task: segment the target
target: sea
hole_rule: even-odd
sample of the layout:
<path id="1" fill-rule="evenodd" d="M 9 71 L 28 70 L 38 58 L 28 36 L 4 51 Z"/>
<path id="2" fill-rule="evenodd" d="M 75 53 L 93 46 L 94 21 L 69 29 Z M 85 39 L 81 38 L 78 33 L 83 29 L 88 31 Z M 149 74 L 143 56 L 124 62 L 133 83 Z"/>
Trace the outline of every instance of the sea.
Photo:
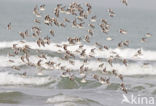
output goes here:
<path id="1" fill-rule="evenodd" d="M 128 6 L 123 5 L 120 0 L 43 0 L 0 0 L 0 106 L 134 106 L 132 105 L 147 106 L 156 105 L 156 31 L 156 13 L 155 15 L 156 8 L 141 7 L 141 3 L 137 3 L 133 0 L 129 0 Z M 71 64 L 67 61 L 60 58 L 66 53 L 55 45 L 61 45 L 68 44 L 67 39 L 70 37 L 84 37 L 88 32 L 88 26 L 87 24 L 81 29 L 72 27 L 71 24 L 66 24 L 66 28 L 58 27 L 54 25 L 48 26 L 43 23 L 44 17 L 49 14 L 51 17 L 55 17 L 53 11 L 58 3 L 68 6 L 71 2 L 76 2 L 85 7 L 85 3 L 88 2 L 92 5 L 92 13 L 85 22 L 85 23 L 89 23 L 89 17 L 96 15 L 97 21 L 92 23 L 96 26 L 93 32 L 93 37 L 90 38 L 90 44 L 83 41 L 69 46 L 68 50 L 72 51 L 76 58 L 70 58 L 75 64 Z M 29 66 L 23 63 L 20 58 L 21 54 L 14 57 L 8 56 L 8 52 L 13 53 L 12 44 L 18 44 L 18 47 L 23 47 L 24 44 L 29 45 L 31 49 L 30 54 L 30 61 L 36 64 L 39 60 L 38 55 L 41 53 L 46 55 L 47 60 L 43 59 L 41 63 L 43 67 L 42 69 L 34 66 Z M 85 50 L 86 48 L 86 55 L 90 55 L 90 50 L 97 47 L 96 42 L 102 45 L 106 45 L 111 49 L 105 50 L 96 49 L 94 55 L 95 58 L 89 60 L 84 65 L 88 67 L 86 83 L 81 83 L 81 77 L 79 74 L 79 69 L 83 64 L 83 59 L 75 52 L 81 44 Z M 19 36 L 19 32 L 22 32 L 28 29 L 29 33 L 32 34 L 31 30 L 32 26 L 39 26 L 42 31 L 40 35 L 42 37 L 50 36 L 51 40 L 51 44 L 44 47 L 39 47 L 36 43 L 36 39 L 30 36 L 24 40 Z M 75 78 L 71 80 L 67 77 L 61 77 L 63 70 L 59 69 L 60 68 L 51 69 L 43 63 L 49 60 L 55 62 L 70 69 Z M 123 81 L 127 89 L 127 94 L 121 90 L 120 84 L 123 83 L 120 79 L 112 75 L 103 74 L 98 67 L 102 62 L 107 69 L 111 73 L 112 69 L 116 69 L 118 73 L 123 75 Z M 115 52 L 128 61 L 128 65 L 126 66 L 120 61 L 114 62 L 112 67 L 107 63 L 107 58 L 113 55 L 113 52 Z M 41 4 L 45 4 L 45 11 L 41 12 L 42 17 L 36 18 L 41 20 L 41 24 L 34 23 L 34 19 L 37 17 L 32 13 L 35 6 L 40 6 Z M 108 34 L 102 33 L 99 26 L 101 18 L 103 18 L 107 20 L 110 27 Z M 103 84 L 93 78 L 94 73 L 95 74 L 103 77 L 110 78 L 110 84 Z M 129 46 L 121 48 L 117 47 L 118 43 L 125 40 L 129 40 Z M 68 15 L 60 14 L 59 21 L 64 22 L 62 17 L 66 17 L 73 21 L 74 16 Z M 146 39 L 144 43 L 140 42 L 147 32 L 152 34 L 152 36 Z M 115 13 L 115 17 L 110 17 L 107 10 L 110 7 Z M 124 29 L 128 32 L 125 36 L 119 33 L 120 28 Z M 55 36 L 53 38 L 48 31 L 52 28 L 55 32 Z M 142 54 L 138 56 L 134 56 L 138 50 L 142 50 Z M 11 22 L 12 30 L 7 30 L 7 26 Z M 16 66 L 20 68 L 20 70 L 13 69 L 12 66 Z M 107 37 L 112 37 L 111 41 L 106 40 Z M 101 59 L 101 61 L 97 61 L 97 57 Z M 14 63 L 8 62 L 13 59 Z M 124 102 L 125 98 L 129 101 Z M 25 43 L 20 42 L 22 39 Z M 130 6 L 134 4 L 138 6 Z M 26 72 L 26 76 L 22 75 Z M 142 98 L 146 98 L 143 101 Z"/>

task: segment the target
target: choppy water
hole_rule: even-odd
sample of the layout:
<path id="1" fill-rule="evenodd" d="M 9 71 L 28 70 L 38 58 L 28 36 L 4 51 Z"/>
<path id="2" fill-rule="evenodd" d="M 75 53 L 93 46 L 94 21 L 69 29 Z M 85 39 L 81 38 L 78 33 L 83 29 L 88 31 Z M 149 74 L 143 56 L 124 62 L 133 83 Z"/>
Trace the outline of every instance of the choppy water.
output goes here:
<path id="1" fill-rule="evenodd" d="M 76 57 L 73 65 L 66 61 L 59 58 L 64 55 L 65 51 L 55 46 L 58 44 L 61 45 L 68 43 L 66 41 L 67 37 L 76 36 L 81 36 L 88 31 L 80 31 L 73 28 L 69 33 L 70 26 L 64 29 L 60 29 L 54 28 L 56 31 L 56 36 L 52 39 L 52 43 L 44 47 L 38 47 L 36 43 L 33 39 L 29 38 L 27 40 L 24 44 L 20 42 L 21 39 L 18 34 L 19 31 L 23 31 L 27 28 L 30 29 L 34 23 L 33 22 L 34 17 L 32 13 L 33 8 L 36 4 L 46 3 L 47 7 L 47 13 L 52 12 L 53 8 L 56 6 L 56 2 L 21 1 L 15 0 L 11 1 L 7 0 L 6 1 L 2 0 L 0 3 L 0 14 L 1 12 L 0 21 L 0 90 L 0 105 L 4 105 L 8 106 L 12 105 L 35 106 L 33 105 L 42 106 L 52 105 L 55 106 L 114 106 L 121 105 L 125 106 L 128 104 L 121 104 L 123 91 L 121 91 L 120 86 L 121 81 L 117 78 L 111 75 L 110 85 L 102 84 L 93 79 L 92 75 L 96 73 L 97 75 L 108 76 L 106 75 L 102 75 L 99 67 L 98 66 L 102 63 L 94 59 L 90 59 L 85 65 L 90 69 L 87 73 L 87 83 L 83 84 L 81 81 L 80 75 L 78 73 L 79 68 L 83 63 L 83 61 L 79 55 L 75 50 L 82 44 L 70 45 L 68 48 Z M 152 13 L 156 10 L 148 9 L 142 9 L 126 8 L 121 5 L 120 7 L 113 8 L 116 13 L 116 17 L 112 18 L 108 16 L 106 11 L 107 9 L 97 3 L 93 2 L 92 4 L 94 9 L 93 14 L 95 13 L 97 16 L 106 18 L 112 27 L 110 33 L 107 35 L 105 35 L 96 29 L 97 33 L 95 33 L 92 39 L 90 44 L 84 43 L 84 47 L 82 47 L 86 49 L 86 55 L 90 55 L 90 50 L 98 47 L 94 44 L 97 40 L 100 44 L 107 45 L 112 49 L 102 51 L 98 49 L 95 50 L 95 54 L 91 54 L 95 56 L 95 58 L 101 58 L 108 71 L 112 71 L 112 67 L 105 61 L 109 56 L 114 55 L 112 51 L 116 52 L 118 54 L 123 58 L 128 59 L 128 65 L 127 67 L 119 61 L 117 61 L 113 64 L 113 68 L 117 69 L 119 73 L 124 75 L 124 82 L 128 90 L 127 98 L 132 94 L 150 97 L 151 96 L 156 98 L 156 51 L 155 41 L 156 39 L 155 33 L 156 20 L 155 22 L 156 15 Z M 39 49 L 41 53 L 47 53 L 47 60 L 43 59 L 41 63 L 43 67 L 42 71 L 42 75 L 39 75 L 40 69 L 33 67 L 28 66 L 23 63 L 20 59 L 21 53 L 19 56 L 11 57 L 8 56 L 8 52 L 12 52 L 12 44 L 16 44 L 14 43 L 18 43 L 17 47 L 21 47 L 25 44 L 29 45 L 31 49 L 30 56 L 30 61 L 36 63 L 39 59 L 37 57 Z M 59 68 L 54 70 L 47 66 L 44 62 L 49 60 L 54 61 L 61 64 L 61 66 L 65 66 L 71 69 L 75 76 L 76 77 L 74 81 L 69 80 L 69 78 L 60 77 L 62 72 Z M 130 44 L 128 48 L 119 49 L 116 45 L 120 40 L 130 40 Z M 152 33 L 154 35 L 150 38 L 148 38 L 146 43 L 140 43 L 140 39 L 148 32 Z M 43 31 L 42 36 L 47 36 L 49 29 L 45 26 L 41 24 L 40 26 Z M 120 35 L 118 32 L 120 27 L 124 28 L 128 30 L 128 35 Z M 6 25 L 10 22 L 12 22 L 13 29 L 9 32 L 6 28 Z M 137 50 L 141 49 L 143 54 L 137 57 L 134 56 Z M 110 36 L 114 39 L 111 41 L 106 41 L 106 36 Z M 19 66 L 20 70 L 18 71 L 11 68 L 13 66 Z M 11 63 L 7 60 L 11 59 L 15 61 L 15 63 Z M 25 76 L 21 75 L 25 72 L 28 74 Z M 151 63 L 145 66 L 144 63 Z M 156 99 L 155 102 L 156 105 Z"/>

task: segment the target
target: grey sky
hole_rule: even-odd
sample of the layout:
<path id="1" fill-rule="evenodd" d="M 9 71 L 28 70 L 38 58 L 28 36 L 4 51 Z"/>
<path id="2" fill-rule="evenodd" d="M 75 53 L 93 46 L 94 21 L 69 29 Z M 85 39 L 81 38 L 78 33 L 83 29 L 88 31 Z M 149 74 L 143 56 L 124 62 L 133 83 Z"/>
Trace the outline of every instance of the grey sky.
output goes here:
<path id="1" fill-rule="evenodd" d="M 61 2 L 59 3 L 68 2 L 75 2 L 73 1 L 82 2 L 89 2 L 93 4 L 91 5 L 96 5 L 103 6 L 107 8 L 108 7 L 113 8 L 114 6 L 114 8 L 118 7 L 116 8 L 121 7 L 125 7 L 121 4 L 121 0 L 0 0 L 0 2 L 3 1 L 8 1 L 12 2 L 16 1 L 21 2 L 40 2 L 38 1 L 44 2 L 42 1 L 47 2 L 54 2 L 52 3 L 56 2 L 54 3 L 58 2 L 57 3 Z M 137 8 L 152 9 L 156 9 L 156 0 L 127 0 L 128 2 L 128 8 Z"/>

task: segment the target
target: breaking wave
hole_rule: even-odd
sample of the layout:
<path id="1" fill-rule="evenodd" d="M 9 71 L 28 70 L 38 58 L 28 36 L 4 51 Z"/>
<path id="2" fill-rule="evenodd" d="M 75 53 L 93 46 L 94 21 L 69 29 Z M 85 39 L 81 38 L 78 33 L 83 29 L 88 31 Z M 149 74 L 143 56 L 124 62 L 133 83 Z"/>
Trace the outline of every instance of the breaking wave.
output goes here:
<path id="1" fill-rule="evenodd" d="M 99 50 L 97 46 L 93 45 L 92 46 L 88 45 L 83 45 L 83 49 L 86 49 L 86 54 L 88 55 L 92 55 L 98 58 L 107 58 L 115 54 L 112 52 L 116 52 L 120 57 L 133 60 L 142 60 L 155 61 L 156 59 L 156 51 L 146 50 L 145 50 L 141 48 L 142 52 L 142 55 L 136 56 L 138 57 L 134 56 L 140 48 L 139 49 L 127 48 L 122 49 L 118 48 L 111 49 L 107 50 L 104 49 L 103 51 Z M 49 45 L 44 46 L 46 47 L 38 47 L 38 45 L 34 42 L 28 42 L 22 43 L 19 41 L 14 41 L 10 42 L 0 42 L 0 49 L 9 48 L 11 48 L 13 44 L 18 44 L 17 47 L 23 47 L 25 44 L 30 46 L 30 48 L 36 50 L 36 49 L 39 50 L 45 50 L 49 51 L 58 52 L 59 49 L 59 52 L 66 52 L 63 49 L 56 46 L 57 45 L 63 46 L 64 44 L 68 44 L 67 42 L 57 43 L 52 43 Z M 68 49 L 69 50 L 74 54 L 77 55 L 79 54 L 76 52 L 75 51 L 80 48 L 78 47 L 83 44 L 80 43 L 78 43 L 74 45 L 69 44 Z M 96 48 L 95 51 L 95 53 L 93 54 L 90 53 L 90 50 L 94 48 Z"/>
<path id="2" fill-rule="evenodd" d="M 55 80 L 50 77 L 34 77 L 19 75 L 11 74 L 7 72 L 0 72 L 0 85 L 35 85 L 39 86 L 40 85 L 44 85 L 54 81 Z"/>
<path id="3" fill-rule="evenodd" d="M 114 54 L 111 52 L 115 52 L 120 55 L 120 57 L 136 61 L 132 63 L 128 61 L 128 65 L 127 68 L 124 64 L 120 63 L 113 63 L 113 67 L 112 67 L 105 61 L 101 62 L 94 60 L 89 60 L 86 64 L 85 62 L 85 66 L 89 68 L 89 70 L 93 71 L 102 70 L 102 68 L 100 70 L 99 65 L 102 63 L 104 63 L 104 67 L 103 68 L 106 67 L 108 71 L 112 71 L 110 70 L 115 69 L 120 73 L 124 75 L 146 75 L 144 74 L 152 75 L 156 75 L 156 65 L 152 63 L 152 64 L 145 65 L 142 63 L 140 63 L 136 60 L 148 61 L 156 61 L 156 51 L 144 50 L 142 48 L 142 55 L 140 56 L 135 57 L 134 55 L 137 51 L 139 49 L 126 48 L 128 49 L 120 49 L 118 48 L 106 50 L 101 51 L 95 46 L 84 45 L 82 49 L 86 49 L 86 54 L 89 55 L 90 55 L 90 50 L 94 48 L 97 48 L 95 51 L 94 55 L 93 53 L 92 55 L 98 58 L 107 58 Z M 36 49 L 49 51 L 58 52 L 58 50 L 62 50 L 60 51 L 65 52 L 62 48 L 56 47 L 57 43 L 52 43 L 49 45 L 44 46 L 46 47 L 38 47 L 36 43 L 34 42 L 30 42 L 22 43 L 19 41 L 15 41 L 11 42 L 0 42 L 0 49 L 7 48 L 11 48 L 12 46 L 12 44 L 19 44 L 16 46 L 21 47 L 23 47 L 25 44 L 30 46 L 31 49 Z M 46 64 L 44 63 L 48 61 L 48 60 L 56 62 L 56 64 L 62 63 L 61 64 L 61 66 L 64 66 L 73 70 L 79 70 L 80 66 L 84 64 L 82 60 L 78 59 L 74 59 L 74 64 L 70 64 L 69 61 L 63 60 L 60 58 L 56 56 L 56 57 L 47 56 L 47 60 L 43 59 L 41 63 L 42 67 L 43 67 L 46 69 L 53 69 Z M 19 66 L 24 65 L 19 56 L 11 57 L 6 56 L 6 54 L 0 56 L 0 67 L 4 67 Z M 69 44 L 68 50 L 72 51 L 73 54 L 78 55 L 80 55 L 79 54 L 75 52 L 79 47 L 82 44 L 78 43 L 80 44 L 72 45 Z M 30 61 L 34 62 L 32 63 L 37 63 L 39 60 L 39 58 L 37 58 L 37 55 L 30 55 Z M 28 81 L 32 79 L 30 78 L 24 79 L 20 77 L 22 81 L 26 81 L 23 83 L 35 83 L 35 80 L 34 82 L 32 81 Z M 12 63 L 7 60 L 11 59 L 15 61 L 15 62 Z M 48 81 L 46 78 L 46 81 L 43 79 L 42 79 L 41 83 Z M 12 75 L 2 73 L 5 75 L 7 75 L 11 77 L 12 79 Z M 64 42 L 60 44 L 59 45 L 67 44 L 68 43 Z M 16 81 L 15 83 L 19 84 L 23 82 L 20 82 Z M 55 67 L 55 69 L 60 69 L 59 67 Z M 18 75 L 17 78 L 19 77 Z M 36 84 L 38 83 L 37 81 Z"/>

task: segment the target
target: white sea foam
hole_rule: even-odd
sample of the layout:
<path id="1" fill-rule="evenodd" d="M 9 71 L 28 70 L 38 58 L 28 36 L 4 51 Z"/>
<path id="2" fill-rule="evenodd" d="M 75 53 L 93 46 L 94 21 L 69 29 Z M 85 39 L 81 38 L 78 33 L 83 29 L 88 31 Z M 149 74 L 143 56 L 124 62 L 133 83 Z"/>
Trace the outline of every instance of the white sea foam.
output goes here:
<path id="1" fill-rule="evenodd" d="M 49 98 L 48 98 L 46 102 L 49 103 L 54 103 L 52 104 L 61 103 L 73 102 L 84 101 L 84 99 L 79 97 L 74 96 L 62 95 L 56 95 L 56 96 Z"/>
<path id="2" fill-rule="evenodd" d="M 124 64 L 118 63 L 113 63 L 113 67 L 111 67 L 108 63 L 108 62 L 101 62 L 94 60 L 89 60 L 86 64 L 85 62 L 85 67 L 89 67 L 87 68 L 91 71 L 96 71 L 101 70 L 105 67 L 106 67 L 108 71 L 112 71 L 112 69 L 116 69 L 118 72 L 119 73 L 126 75 L 130 75 L 143 74 L 141 75 L 147 74 L 152 75 L 156 75 L 156 66 L 153 64 L 145 65 L 138 63 L 128 63 L 127 68 Z M 73 70 L 79 70 L 82 65 L 84 64 L 82 60 L 73 60 L 74 62 L 74 64 L 70 64 L 69 61 L 63 60 L 61 58 L 55 57 L 51 57 L 47 56 L 47 60 L 43 59 L 42 58 L 41 65 L 41 66 L 45 68 L 46 69 L 53 69 L 53 67 L 49 66 L 46 64 L 44 63 L 46 62 L 50 60 L 50 61 L 54 61 L 56 64 L 54 65 L 56 70 L 61 68 L 56 66 L 56 65 L 60 63 L 62 64 L 59 66 L 65 66 L 65 67 L 70 69 Z M 6 67 L 17 66 L 24 65 L 24 63 L 19 59 L 21 58 L 17 56 L 12 59 L 13 61 L 14 59 L 15 63 L 11 63 L 8 61 L 8 57 L 4 56 L 0 56 L 1 60 L 0 63 L 0 67 Z M 38 56 L 30 56 L 30 62 L 32 62 L 36 64 L 39 60 L 40 59 L 36 57 Z M 99 68 L 100 63 L 101 64 L 103 63 L 104 63 L 104 64 L 103 68 Z"/>
<path id="3" fill-rule="evenodd" d="M 24 76 L 20 75 L 10 74 L 7 72 L 0 72 L 0 85 L 43 85 L 51 82 L 54 81 L 51 77 L 32 77 Z"/>
<path id="4" fill-rule="evenodd" d="M 124 58 L 135 60 L 147 60 L 152 61 L 156 60 L 156 51 L 147 50 L 141 49 L 142 51 L 142 55 L 135 57 L 137 56 L 134 56 L 137 52 L 138 49 L 129 48 L 123 49 L 118 48 L 106 50 L 102 51 L 100 50 L 94 45 L 90 46 L 88 45 L 84 45 L 83 49 L 86 49 L 86 54 L 88 55 L 92 55 L 98 58 L 107 58 L 113 55 L 116 55 L 111 52 L 113 51 L 120 55 L 123 59 Z M 61 50 L 61 52 L 66 52 L 63 49 L 56 46 L 57 44 L 61 45 L 65 44 L 69 44 L 67 42 L 57 43 L 52 43 L 49 45 L 44 46 L 46 47 L 38 47 L 38 45 L 34 42 L 30 42 L 22 43 L 18 41 L 13 41 L 11 42 L 0 42 L 0 49 L 5 48 L 11 48 L 13 44 L 19 44 L 16 46 L 21 47 L 22 47 L 26 44 L 30 46 L 32 50 L 33 49 L 45 50 L 49 51 L 58 52 L 58 50 Z M 77 51 L 76 53 L 75 51 L 79 48 L 80 42 L 79 44 L 73 45 L 68 46 L 68 50 L 70 50 L 73 54 L 78 55 Z M 94 48 L 96 48 L 98 49 L 96 49 L 94 54 L 91 54 L 90 50 Z"/>
<path id="5" fill-rule="evenodd" d="M 154 64 L 150 64 L 145 66 L 143 64 L 135 63 L 128 63 L 128 65 L 127 67 L 121 63 L 122 64 L 117 63 L 113 63 L 113 67 L 112 67 L 106 62 L 102 62 L 104 63 L 104 67 L 106 67 L 108 71 L 111 71 L 113 69 L 117 69 L 119 74 L 120 73 L 126 75 L 133 75 L 140 74 L 144 75 L 145 74 L 156 75 L 156 67 Z M 94 56 L 99 57 L 110 57 L 108 56 L 112 55 L 112 50 L 117 53 L 120 54 L 121 57 L 125 58 L 139 60 L 137 59 L 144 60 L 156 60 L 156 51 L 152 51 L 142 50 L 143 53 L 144 54 L 138 57 L 134 57 L 135 52 L 136 54 L 137 49 L 131 49 L 129 48 L 125 49 L 121 49 L 117 48 L 107 51 L 108 50 L 101 51 L 97 49 L 95 52 Z M 81 60 L 72 60 L 76 63 L 73 65 L 68 62 L 70 61 L 63 60 L 57 57 L 48 57 L 47 55 L 47 60 L 43 59 L 42 60 L 41 64 L 44 68 L 49 69 L 53 69 L 44 63 L 48 61 L 53 61 L 57 64 L 54 65 L 61 63 L 61 65 L 59 66 L 66 66 L 64 67 L 69 68 L 72 70 L 79 70 L 80 66 L 84 64 L 83 63 Z M 0 67 L 1 67 L 18 66 L 25 64 L 21 61 L 19 56 L 14 57 L 2 56 L 1 54 L 0 59 Z M 56 51 L 60 49 L 61 48 L 55 47 L 56 43 L 51 43 L 51 45 L 44 47 L 39 48 L 34 42 L 26 42 L 25 44 L 30 45 L 31 48 L 34 49 L 48 50 L 52 51 Z M 85 67 L 88 67 L 90 71 L 91 70 L 93 71 L 102 70 L 102 67 L 100 70 L 99 65 L 102 63 L 95 60 L 89 60 L 85 65 Z M 14 41 L 16 42 L 1 42 L 0 48 L 6 48 L 6 46 L 11 47 L 13 43 L 18 43 L 18 41 Z M 32 62 L 36 64 L 38 62 L 39 58 L 36 57 L 38 56 L 32 56 L 34 55 L 30 56 L 30 62 Z M 90 46 L 84 45 L 84 47 L 86 50 L 86 54 L 90 55 L 90 49 L 91 49 L 97 46 Z M 81 44 L 76 44 L 78 45 L 72 45 L 69 47 L 67 48 L 74 52 L 78 47 Z M 15 61 L 15 63 L 12 63 L 7 60 L 11 59 Z M 22 47 L 24 44 L 21 43 L 18 45 Z M 60 67 L 54 67 L 57 69 L 60 69 Z M 61 44 L 60 45 L 66 44 L 65 43 L 65 42 Z M 64 52 L 63 50 L 62 48 L 62 52 Z M 10 44 L 7 44 L 8 43 Z"/>

